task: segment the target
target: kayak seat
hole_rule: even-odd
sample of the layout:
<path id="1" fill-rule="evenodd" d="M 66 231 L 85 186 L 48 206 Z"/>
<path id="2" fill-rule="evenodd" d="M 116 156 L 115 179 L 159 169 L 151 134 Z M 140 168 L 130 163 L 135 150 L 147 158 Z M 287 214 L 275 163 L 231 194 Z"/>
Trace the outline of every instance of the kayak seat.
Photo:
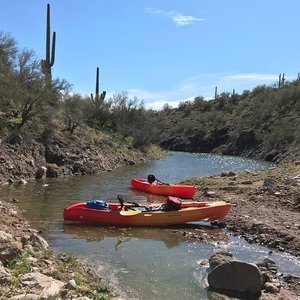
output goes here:
<path id="1" fill-rule="evenodd" d="M 127 210 L 139 211 L 144 212 L 165 211 L 180 210 L 181 208 L 181 204 L 182 202 L 180 198 L 168 196 L 167 201 L 158 206 L 141 206 L 137 207 L 131 206 L 133 207 L 128 207 Z"/>
<path id="2" fill-rule="evenodd" d="M 163 209 L 168 210 L 180 210 L 181 208 L 181 206 L 182 202 L 180 198 L 172 196 L 168 196 L 167 200 L 165 204 L 165 208 Z"/>
<path id="3" fill-rule="evenodd" d="M 151 211 L 151 208 L 146 206 L 140 206 L 138 207 L 128 207 L 127 210 L 134 211 L 140 211 L 142 212 Z"/>

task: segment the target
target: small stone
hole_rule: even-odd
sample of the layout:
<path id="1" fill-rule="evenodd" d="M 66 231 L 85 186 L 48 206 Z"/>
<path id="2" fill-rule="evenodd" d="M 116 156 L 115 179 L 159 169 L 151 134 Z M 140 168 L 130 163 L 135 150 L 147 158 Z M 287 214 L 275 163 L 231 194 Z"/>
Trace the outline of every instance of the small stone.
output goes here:
<path id="1" fill-rule="evenodd" d="M 77 286 L 75 281 L 76 280 L 72 279 L 71 280 L 70 279 L 66 285 L 66 288 L 69 289 L 76 289 Z"/>
<path id="2" fill-rule="evenodd" d="M 269 282 L 266 282 L 264 288 L 267 293 L 270 293 L 275 294 L 279 292 L 279 289 L 273 284 Z"/>

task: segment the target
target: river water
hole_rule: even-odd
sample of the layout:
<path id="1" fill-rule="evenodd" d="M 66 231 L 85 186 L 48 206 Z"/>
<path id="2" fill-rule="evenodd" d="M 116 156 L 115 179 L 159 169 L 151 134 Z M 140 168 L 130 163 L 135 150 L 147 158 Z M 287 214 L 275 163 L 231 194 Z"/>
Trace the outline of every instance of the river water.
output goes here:
<path id="1" fill-rule="evenodd" d="M 102 199 L 108 201 L 117 201 L 116 196 L 119 192 L 126 200 L 139 202 L 152 201 L 163 201 L 163 197 L 151 196 L 130 190 L 130 179 L 136 177 L 146 178 L 148 174 L 154 174 L 159 179 L 165 182 L 176 183 L 189 178 L 206 176 L 218 174 L 224 171 L 254 171 L 270 168 L 270 164 L 265 162 L 236 157 L 176 152 L 171 152 L 169 157 L 143 164 L 123 167 L 113 171 L 93 176 L 82 176 L 56 179 L 34 180 L 25 185 L 4 186 L 0 190 L 0 198 L 9 201 L 14 198 L 18 199 L 18 205 L 27 211 L 26 217 L 35 228 L 42 229 L 52 248 L 57 251 L 72 253 L 89 263 L 99 272 L 105 281 L 121 292 L 124 298 L 137 299 L 170 299 L 174 300 L 191 299 L 208 299 L 206 287 L 206 268 L 201 267 L 201 261 L 208 259 L 216 248 L 221 248 L 229 251 L 239 259 L 251 262 L 261 256 L 269 256 L 268 249 L 260 246 L 250 245 L 240 238 L 232 236 L 224 230 L 214 228 L 208 224 L 201 222 L 186 225 L 188 231 L 195 231 L 204 235 L 209 235 L 215 239 L 215 244 L 196 243 L 186 242 L 184 237 L 176 232 L 176 227 L 170 229 L 97 227 L 93 226 L 64 225 L 62 215 L 64 208 L 77 202 L 92 199 Z M 298 260 L 288 255 L 274 252 L 271 257 L 278 264 L 279 272 L 300 275 L 300 265 Z"/>

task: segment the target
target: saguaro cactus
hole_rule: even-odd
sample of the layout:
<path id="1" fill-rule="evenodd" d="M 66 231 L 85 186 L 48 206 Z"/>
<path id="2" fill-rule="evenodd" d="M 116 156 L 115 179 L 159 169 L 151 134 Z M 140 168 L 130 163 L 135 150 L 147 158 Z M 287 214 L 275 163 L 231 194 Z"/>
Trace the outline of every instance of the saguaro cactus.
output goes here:
<path id="1" fill-rule="evenodd" d="M 51 69 L 54 64 L 55 58 L 56 35 L 56 34 L 55 30 L 53 33 L 52 42 L 52 49 L 51 46 L 50 27 L 50 4 L 47 4 L 47 16 L 46 35 L 46 57 L 45 59 L 41 61 L 41 65 L 42 71 L 45 75 L 48 80 L 51 81 Z M 51 56 L 50 53 L 50 47 L 51 49 Z"/>
<path id="2" fill-rule="evenodd" d="M 97 67 L 96 72 L 96 83 L 95 96 L 95 100 L 92 93 L 91 94 L 91 98 L 93 102 L 97 105 L 101 105 L 102 104 L 104 100 L 106 95 L 106 91 L 104 91 L 99 95 L 100 88 L 99 81 L 99 67 Z"/>
<path id="3" fill-rule="evenodd" d="M 281 85 L 284 85 L 285 81 L 285 73 L 283 73 L 281 81 Z"/>
<path id="4" fill-rule="evenodd" d="M 278 84 L 279 89 L 281 86 L 281 72 L 279 75 Z"/>
<path id="5" fill-rule="evenodd" d="M 286 78 L 285 77 L 285 73 L 282 74 L 282 76 L 280 72 L 279 77 L 278 86 L 279 88 L 284 85 Z"/>

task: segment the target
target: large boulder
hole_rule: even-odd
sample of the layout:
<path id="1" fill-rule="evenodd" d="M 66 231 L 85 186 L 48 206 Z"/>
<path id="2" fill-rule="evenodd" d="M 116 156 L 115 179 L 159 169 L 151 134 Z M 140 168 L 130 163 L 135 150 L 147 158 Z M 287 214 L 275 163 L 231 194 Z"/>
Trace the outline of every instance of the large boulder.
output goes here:
<path id="1" fill-rule="evenodd" d="M 257 265 L 239 261 L 230 261 L 228 262 L 222 263 L 212 269 L 208 275 L 208 283 L 210 288 L 221 291 L 225 291 L 247 295 L 260 295 L 262 286 L 260 272 Z"/>

